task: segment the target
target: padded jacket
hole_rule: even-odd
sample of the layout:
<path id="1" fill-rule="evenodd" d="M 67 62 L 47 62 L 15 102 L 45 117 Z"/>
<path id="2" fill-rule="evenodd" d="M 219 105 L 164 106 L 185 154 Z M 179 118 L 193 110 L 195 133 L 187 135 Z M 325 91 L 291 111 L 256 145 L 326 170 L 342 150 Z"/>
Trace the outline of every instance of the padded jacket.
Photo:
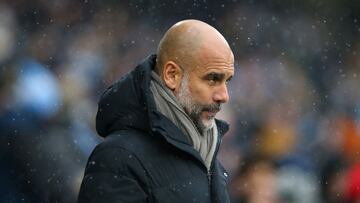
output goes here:
<path id="1" fill-rule="evenodd" d="M 207 169 L 199 153 L 192 147 L 191 143 L 178 127 L 173 124 L 169 119 L 156 110 L 155 102 L 150 90 L 151 71 L 155 66 L 156 55 L 151 55 L 133 70 L 107 89 L 101 97 L 96 118 L 96 126 L 98 134 L 106 139 L 95 148 L 89 158 L 85 171 L 78 198 L 78 203 L 153 202 L 188 203 L 192 202 L 209 203 L 224 203 L 229 202 L 229 196 L 227 190 L 227 173 L 216 157 L 224 133 L 228 130 L 228 126 L 224 121 L 216 120 L 219 135 L 214 157 L 209 172 Z"/>

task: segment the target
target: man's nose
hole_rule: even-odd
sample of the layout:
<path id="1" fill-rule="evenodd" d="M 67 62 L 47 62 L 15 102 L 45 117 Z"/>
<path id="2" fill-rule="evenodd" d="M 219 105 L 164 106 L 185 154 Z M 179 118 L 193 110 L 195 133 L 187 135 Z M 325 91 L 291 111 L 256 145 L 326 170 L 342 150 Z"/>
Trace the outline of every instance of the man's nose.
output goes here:
<path id="1" fill-rule="evenodd" d="M 215 92 L 213 98 L 214 101 L 218 103 L 224 103 L 228 102 L 229 98 L 228 92 L 226 84 L 219 86 Z"/>

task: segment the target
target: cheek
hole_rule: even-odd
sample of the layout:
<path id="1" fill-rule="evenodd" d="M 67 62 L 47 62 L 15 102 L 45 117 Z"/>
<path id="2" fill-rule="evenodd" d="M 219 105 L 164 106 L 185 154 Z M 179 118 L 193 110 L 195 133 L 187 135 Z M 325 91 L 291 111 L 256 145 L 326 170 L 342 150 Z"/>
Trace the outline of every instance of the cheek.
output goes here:
<path id="1" fill-rule="evenodd" d="M 197 101 L 202 104 L 207 104 L 212 103 L 212 90 L 206 84 L 199 82 L 192 82 L 192 84 L 189 80 L 189 91 L 192 97 Z"/>

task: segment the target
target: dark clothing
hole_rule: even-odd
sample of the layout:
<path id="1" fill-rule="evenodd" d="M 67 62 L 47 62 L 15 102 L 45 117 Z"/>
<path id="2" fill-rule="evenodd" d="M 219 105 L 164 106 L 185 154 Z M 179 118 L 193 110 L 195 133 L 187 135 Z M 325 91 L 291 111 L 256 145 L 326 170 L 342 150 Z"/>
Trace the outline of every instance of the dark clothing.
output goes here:
<path id="1" fill-rule="evenodd" d="M 150 73 L 155 64 L 156 55 L 152 55 L 132 71 L 106 90 L 100 99 L 96 122 L 96 127 L 99 134 L 105 137 L 105 141 L 96 147 L 89 158 L 78 198 L 78 203 L 104 202 L 108 203 L 117 202 L 168 202 L 173 203 L 180 202 L 184 203 L 193 202 L 229 202 L 229 197 L 227 191 L 227 173 L 216 158 L 217 152 L 223 135 L 228 129 L 228 125 L 224 121 L 216 120 L 218 128 L 219 138 L 214 158 L 209 173 L 200 155 L 192 146 L 187 137 L 171 121 L 156 110 L 154 100 L 149 88 L 151 78 Z"/>

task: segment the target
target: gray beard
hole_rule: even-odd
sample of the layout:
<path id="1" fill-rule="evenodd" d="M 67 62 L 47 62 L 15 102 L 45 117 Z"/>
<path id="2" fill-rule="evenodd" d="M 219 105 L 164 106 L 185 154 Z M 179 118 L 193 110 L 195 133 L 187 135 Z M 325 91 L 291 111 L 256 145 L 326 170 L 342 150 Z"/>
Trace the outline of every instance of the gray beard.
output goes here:
<path id="1" fill-rule="evenodd" d="M 188 86 L 188 75 L 185 73 L 180 85 L 179 91 L 177 95 L 175 95 L 180 105 L 185 111 L 189 116 L 193 122 L 200 133 L 202 133 L 210 129 L 214 126 L 214 118 L 210 118 L 210 120 L 209 121 L 205 123 L 201 118 L 201 114 L 206 106 L 200 104 L 193 100 L 192 96 L 190 94 Z M 220 108 L 220 104 L 216 104 L 209 107 L 206 108 Z"/>

